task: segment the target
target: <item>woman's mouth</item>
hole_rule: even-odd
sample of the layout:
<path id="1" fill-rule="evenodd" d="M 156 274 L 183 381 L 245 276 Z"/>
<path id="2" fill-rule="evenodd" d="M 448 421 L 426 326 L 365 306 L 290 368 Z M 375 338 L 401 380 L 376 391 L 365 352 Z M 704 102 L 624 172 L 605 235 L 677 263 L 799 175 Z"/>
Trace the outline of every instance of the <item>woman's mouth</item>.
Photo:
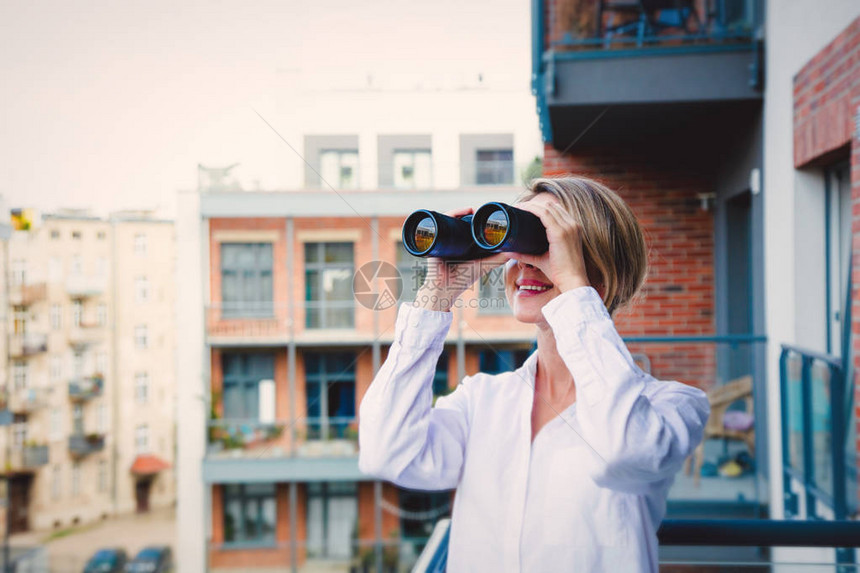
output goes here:
<path id="1" fill-rule="evenodd" d="M 532 280 L 523 280 L 516 284 L 517 289 L 516 294 L 522 297 L 530 297 L 537 296 L 551 289 L 553 285 Z"/>

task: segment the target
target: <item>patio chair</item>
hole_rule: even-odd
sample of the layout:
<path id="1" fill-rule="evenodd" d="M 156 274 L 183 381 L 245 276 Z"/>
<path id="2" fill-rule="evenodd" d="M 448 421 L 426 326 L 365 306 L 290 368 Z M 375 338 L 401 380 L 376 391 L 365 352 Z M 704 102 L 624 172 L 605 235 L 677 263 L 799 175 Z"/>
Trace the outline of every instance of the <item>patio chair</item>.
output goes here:
<path id="1" fill-rule="evenodd" d="M 688 476 L 693 470 L 694 484 L 698 487 L 701 476 L 701 470 L 704 459 L 704 442 L 709 439 L 738 440 L 745 442 L 751 456 L 755 454 L 755 429 L 753 421 L 753 380 L 751 375 L 746 375 L 714 388 L 707 393 L 711 409 L 710 416 L 704 428 L 704 436 L 702 441 L 685 463 L 685 472 Z M 739 424 L 727 416 L 730 405 L 742 400 L 745 404 L 748 422 Z"/>

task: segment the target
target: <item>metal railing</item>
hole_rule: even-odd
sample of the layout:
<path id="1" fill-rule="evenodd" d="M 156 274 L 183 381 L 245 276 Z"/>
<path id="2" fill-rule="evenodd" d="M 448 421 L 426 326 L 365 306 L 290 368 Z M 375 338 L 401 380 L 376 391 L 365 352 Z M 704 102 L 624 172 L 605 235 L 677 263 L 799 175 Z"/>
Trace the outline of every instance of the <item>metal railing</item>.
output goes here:
<path id="1" fill-rule="evenodd" d="M 780 381 L 782 412 L 781 429 L 785 512 L 788 517 L 802 516 L 808 519 L 829 519 L 842 520 L 857 511 L 856 502 L 850 503 L 849 491 L 857 491 L 857 453 L 846 443 L 853 402 L 853 386 L 847 382 L 842 362 L 839 358 L 783 344 L 780 359 Z"/>
<path id="2" fill-rule="evenodd" d="M 757 1 L 737 0 L 678 2 L 673 5 L 650 2 L 636 2 L 622 3 L 603 0 L 563 0 L 549 3 L 550 20 L 557 24 L 548 46 L 554 50 L 597 50 L 640 49 L 652 47 L 687 49 L 704 46 L 722 46 L 734 44 L 752 44 L 760 8 Z"/>
<path id="3" fill-rule="evenodd" d="M 102 434 L 89 434 L 77 433 L 69 436 L 68 443 L 69 453 L 74 457 L 83 457 L 104 449 L 105 441 L 105 436 Z"/>
<path id="4" fill-rule="evenodd" d="M 357 418 L 353 417 L 328 417 L 326 418 L 306 418 L 298 420 L 277 420 L 270 423 L 257 420 L 229 419 L 212 419 L 207 422 L 207 434 L 208 438 L 207 457 L 236 457 L 259 458 L 286 457 L 356 457 L 358 452 Z"/>
<path id="5" fill-rule="evenodd" d="M 77 401 L 88 400 L 102 395 L 103 389 L 103 385 L 104 379 L 100 376 L 89 376 L 75 379 L 69 382 L 68 387 L 69 395 L 70 399 Z"/>
<path id="6" fill-rule="evenodd" d="M 29 306 L 38 302 L 45 300 L 47 296 L 47 285 L 43 280 L 42 282 L 12 283 L 9 289 L 9 304 L 16 306 Z"/>
<path id="7" fill-rule="evenodd" d="M 15 334 L 10 337 L 9 342 L 9 356 L 16 358 L 22 358 L 46 352 L 48 347 L 47 340 L 47 336 L 45 333 L 31 332 L 24 334 Z"/>

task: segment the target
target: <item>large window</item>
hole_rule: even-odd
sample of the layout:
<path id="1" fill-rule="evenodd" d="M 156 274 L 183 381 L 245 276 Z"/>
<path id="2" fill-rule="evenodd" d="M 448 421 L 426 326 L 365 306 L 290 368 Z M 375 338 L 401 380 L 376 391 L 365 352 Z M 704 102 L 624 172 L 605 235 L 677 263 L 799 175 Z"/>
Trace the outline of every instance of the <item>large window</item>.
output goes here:
<path id="1" fill-rule="evenodd" d="M 396 265 L 402 280 L 402 285 L 401 300 L 405 302 L 414 302 L 417 292 L 423 283 L 426 275 L 427 264 L 426 260 L 409 254 L 404 247 L 402 242 L 398 242 L 396 249 Z"/>
<path id="2" fill-rule="evenodd" d="M 273 247 L 271 243 L 222 243 L 220 248 L 221 262 L 221 280 L 223 313 L 224 317 L 264 317 L 272 315 L 273 287 Z"/>
<path id="3" fill-rule="evenodd" d="M 261 380 L 270 380 L 274 378 L 274 358 L 272 354 L 260 353 L 225 353 L 222 358 L 223 376 L 223 402 L 224 418 L 230 420 L 257 420 L 259 416 L 259 384 Z"/>
<path id="4" fill-rule="evenodd" d="M 523 364 L 530 354 L 530 350 L 522 349 L 512 349 L 510 350 L 484 350 L 479 352 L 480 371 L 489 374 L 496 374 L 515 370 Z"/>
<path id="5" fill-rule="evenodd" d="M 320 174 L 323 180 L 322 187 L 332 186 L 336 189 L 358 189 L 358 151 L 353 149 L 330 149 L 320 151 Z"/>
<path id="6" fill-rule="evenodd" d="M 275 529 L 277 520 L 276 497 L 276 489 L 273 483 L 261 484 L 233 484 L 223 486 L 224 498 L 224 542 L 229 543 L 244 543 L 275 544 Z"/>
<path id="7" fill-rule="evenodd" d="M 353 251 L 353 242 L 327 242 L 325 243 L 305 243 L 305 280 L 306 328 L 350 328 L 354 326 L 354 303 L 352 285 L 354 272 Z"/>
<path id="8" fill-rule="evenodd" d="M 304 356 L 306 383 L 308 438 L 315 439 L 345 438 L 347 427 L 355 420 L 355 355 L 351 353 L 326 353 L 306 352 Z"/>
<path id="9" fill-rule="evenodd" d="M 393 157 L 393 184 L 395 188 L 402 189 L 429 189 L 432 183 L 431 160 L 431 151 L 426 149 L 394 150 Z"/>
<path id="10" fill-rule="evenodd" d="M 429 538 L 437 521 L 450 516 L 451 510 L 451 493 L 447 491 L 421 491 L 398 488 L 398 503 L 400 510 L 400 519 L 401 537 L 416 540 L 419 544 L 416 550 L 422 550 L 424 544 L 418 541 Z"/>
<path id="11" fill-rule="evenodd" d="M 358 519 L 357 487 L 355 482 L 342 482 L 320 483 L 308 483 L 307 528 L 307 546 L 309 555 L 337 559 L 350 558 L 353 554 L 352 542 L 354 529 Z"/>
<path id="12" fill-rule="evenodd" d="M 512 184 L 514 180 L 514 174 L 513 153 L 512 149 L 481 149 L 476 151 L 476 183 L 480 185 L 489 185 Z"/>

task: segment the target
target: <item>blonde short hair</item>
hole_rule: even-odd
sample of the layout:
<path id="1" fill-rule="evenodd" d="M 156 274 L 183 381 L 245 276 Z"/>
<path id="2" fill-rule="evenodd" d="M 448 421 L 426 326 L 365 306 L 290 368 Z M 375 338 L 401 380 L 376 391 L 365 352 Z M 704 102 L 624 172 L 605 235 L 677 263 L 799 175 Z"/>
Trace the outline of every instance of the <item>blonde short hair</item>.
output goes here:
<path id="1" fill-rule="evenodd" d="M 647 271 L 647 251 L 643 231 L 634 213 L 619 195 L 604 185 L 594 180 L 582 177 L 569 176 L 554 178 L 540 178 L 532 181 L 528 190 L 518 201 L 527 201 L 541 193 L 552 193 L 581 224 L 583 249 L 589 280 L 594 287 L 602 287 L 604 304 L 611 315 L 629 303 L 643 286 Z"/>

